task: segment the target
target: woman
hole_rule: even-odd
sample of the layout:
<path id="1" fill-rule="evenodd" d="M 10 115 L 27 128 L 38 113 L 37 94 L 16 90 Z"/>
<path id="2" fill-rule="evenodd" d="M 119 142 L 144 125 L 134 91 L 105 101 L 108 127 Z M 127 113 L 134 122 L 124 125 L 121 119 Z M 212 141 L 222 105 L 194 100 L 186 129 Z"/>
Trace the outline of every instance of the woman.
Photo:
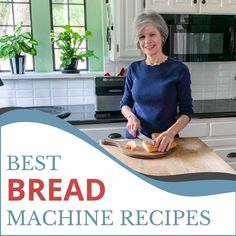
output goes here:
<path id="1" fill-rule="evenodd" d="M 155 140 L 155 144 L 160 152 L 168 151 L 175 136 L 187 125 L 191 118 L 191 114 L 193 113 L 192 106 L 190 73 L 187 67 L 181 62 L 169 58 L 162 53 L 162 48 L 168 36 L 168 28 L 163 18 L 157 12 L 153 11 L 141 14 L 136 18 L 135 25 L 138 49 L 139 47 L 145 55 L 145 60 L 134 62 L 129 66 L 125 86 L 124 94 L 120 103 L 122 115 L 128 120 L 127 127 L 126 138 L 135 138 L 138 132 L 150 137 L 153 132 L 161 133 Z"/>

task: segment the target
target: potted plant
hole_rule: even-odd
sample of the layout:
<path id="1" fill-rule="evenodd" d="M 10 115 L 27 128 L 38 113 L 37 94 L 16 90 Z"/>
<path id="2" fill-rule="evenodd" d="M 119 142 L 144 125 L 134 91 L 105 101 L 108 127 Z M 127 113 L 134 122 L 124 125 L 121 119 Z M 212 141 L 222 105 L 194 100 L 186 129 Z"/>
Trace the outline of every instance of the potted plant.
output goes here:
<path id="1" fill-rule="evenodd" d="M 1 37 L 0 38 L 0 58 L 5 59 L 9 58 L 10 62 L 11 70 L 13 74 L 23 74 L 25 70 L 25 55 L 28 54 L 35 56 L 37 55 L 37 50 L 33 47 L 39 44 L 38 43 L 37 40 L 33 39 L 32 34 L 29 32 L 22 32 L 22 28 L 23 22 L 20 22 L 16 27 L 13 33 L 13 35 L 5 35 Z"/>
<path id="2" fill-rule="evenodd" d="M 79 34 L 79 33 L 74 31 L 69 25 L 67 25 L 63 27 L 63 31 L 58 33 L 52 32 L 50 33 L 51 41 L 56 44 L 60 51 L 60 59 L 61 63 L 60 65 L 60 69 L 62 69 L 62 73 L 79 73 L 79 70 L 77 69 L 78 63 L 78 61 L 83 61 L 87 58 L 89 57 L 93 57 L 97 58 L 92 50 L 82 50 L 81 47 L 82 43 L 89 38 L 92 34 L 90 31 L 86 31 L 84 35 Z"/>

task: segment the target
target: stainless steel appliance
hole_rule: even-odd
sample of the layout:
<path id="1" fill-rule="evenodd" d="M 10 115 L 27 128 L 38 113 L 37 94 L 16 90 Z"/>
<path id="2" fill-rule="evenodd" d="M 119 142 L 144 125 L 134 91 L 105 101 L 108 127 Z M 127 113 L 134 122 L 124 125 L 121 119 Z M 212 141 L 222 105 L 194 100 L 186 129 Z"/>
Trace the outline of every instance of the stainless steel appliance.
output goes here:
<path id="1" fill-rule="evenodd" d="M 96 77 L 95 80 L 95 89 L 96 101 L 95 108 L 96 112 L 95 117 L 97 118 L 101 118 L 122 117 L 122 114 L 121 114 L 119 105 L 124 91 L 125 77 L 121 76 L 102 76 L 100 77 Z"/>
<path id="2" fill-rule="evenodd" d="M 169 31 L 169 36 L 162 50 L 169 56 L 176 59 L 187 62 L 216 61 L 236 61 L 236 16 L 232 15 L 203 15 L 173 14 L 164 14 L 162 15 L 168 25 Z"/>

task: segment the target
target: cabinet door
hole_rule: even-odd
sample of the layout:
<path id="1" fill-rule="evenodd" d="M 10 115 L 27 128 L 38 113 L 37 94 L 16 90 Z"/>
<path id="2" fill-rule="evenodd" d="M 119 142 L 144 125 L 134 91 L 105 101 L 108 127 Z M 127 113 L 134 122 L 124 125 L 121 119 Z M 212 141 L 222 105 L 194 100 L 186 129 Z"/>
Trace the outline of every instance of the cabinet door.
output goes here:
<path id="1" fill-rule="evenodd" d="M 141 52 L 137 47 L 133 27 L 134 29 L 133 24 L 135 17 L 141 13 L 143 9 L 142 2 L 143 1 L 137 0 L 119 0 L 120 4 L 120 8 L 117 8 L 117 11 L 119 11 L 118 18 L 117 27 L 118 25 L 117 34 L 117 43 L 116 48 L 118 57 L 124 59 L 131 59 L 140 58 L 142 57 Z"/>
<path id="2" fill-rule="evenodd" d="M 199 11 L 200 13 L 209 14 L 235 14 L 236 12 L 236 0 L 198 0 L 200 5 L 199 6 Z"/>
<path id="3" fill-rule="evenodd" d="M 184 13 L 193 14 L 198 12 L 199 0 L 157 0 L 146 0 L 146 9 L 149 10 L 155 10 L 160 13 Z"/>

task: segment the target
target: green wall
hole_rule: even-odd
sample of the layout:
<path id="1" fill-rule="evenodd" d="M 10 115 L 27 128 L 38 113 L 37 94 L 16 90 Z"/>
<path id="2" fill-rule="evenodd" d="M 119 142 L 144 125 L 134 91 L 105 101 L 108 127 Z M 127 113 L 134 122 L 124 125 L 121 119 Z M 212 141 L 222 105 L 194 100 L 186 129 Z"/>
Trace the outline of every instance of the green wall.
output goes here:
<path id="1" fill-rule="evenodd" d="M 53 71 L 52 52 L 50 38 L 49 36 L 51 28 L 50 27 L 50 7 L 49 0 L 31 0 L 33 32 L 34 38 L 38 40 L 39 44 L 37 48 L 38 54 L 35 58 L 35 70 L 38 72 L 49 72 Z M 103 71 L 103 31 L 104 33 L 102 21 L 103 23 L 103 0 L 86 0 L 87 29 L 92 32 L 92 38 L 89 40 L 88 45 L 90 50 L 94 50 L 95 54 L 99 57 L 99 59 L 89 58 L 89 71 Z"/>
<path id="2" fill-rule="evenodd" d="M 50 24 L 51 26 L 50 19 L 50 15 L 49 0 L 32 0 L 31 3 L 33 31 L 33 34 L 34 38 L 38 40 L 39 44 L 37 47 L 37 50 L 38 54 L 35 58 L 35 71 L 40 72 L 48 72 L 53 71 L 52 51 L 51 47 L 50 36 L 49 38 L 50 30 Z"/>

